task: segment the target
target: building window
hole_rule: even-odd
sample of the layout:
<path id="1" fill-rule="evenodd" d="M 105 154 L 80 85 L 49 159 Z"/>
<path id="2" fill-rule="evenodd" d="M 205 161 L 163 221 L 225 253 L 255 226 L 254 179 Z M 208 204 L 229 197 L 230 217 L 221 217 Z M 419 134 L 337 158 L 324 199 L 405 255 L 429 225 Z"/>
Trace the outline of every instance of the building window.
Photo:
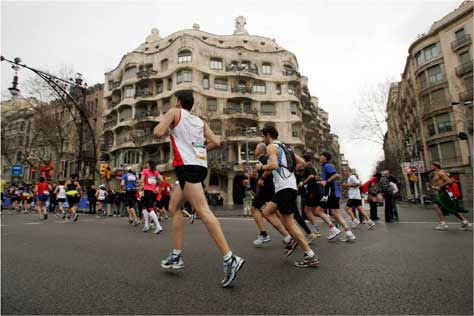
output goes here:
<path id="1" fill-rule="evenodd" d="M 428 76 L 431 85 L 442 81 L 443 80 L 443 76 L 442 74 L 440 65 L 435 65 L 437 66 L 432 67 L 427 70 Z"/>
<path id="2" fill-rule="evenodd" d="M 438 115 L 436 118 L 437 128 L 438 133 L 443 133 L 452 131 L 452 122 L 451 122 L 449 113 L 445 113 L 445 114 Z"/>
<path id="3" fill-rule="evenodd" d="M 425 72 L 421 72 L 423 73 L 419 74 L 417 78 L 421 89 L 422 89 L 426 88 L 427 84 L 426 74 Z"/>
<path id="4" fill-rule="evenodd" d="M 166 99 L 164 100 L 163 101 L 163 114 L 166 114 L 167 112 L 171 107 L 170 99 Z"/>
<path id="5" fill-rule="evenodd" d="M 225 79 L 220 79 L 216 78 L 214 81 L 214 87 L 216 90 L 227 91 L 228 87 L 227 80 Z"/>
<path id="6" fill-rule="evenodd" d="M 447 103 L 445 94 L 444 89 L 437 89 L 439 90 L 434 90 L 431 94 L 431 104 L 436 105 L 443 105 Z"/>
<path id="7" fill-rule="evenodd" d="M 470 62 L 471 58 L 470 57 L 469 51 L 467 51 L 459 55 L 460 59 L 460 64 L 464 64 L 465 63 Z"/>
<path id="8" fill-rule="evenodd" d="M 271 65 L 270 63 L 263 63 L 262 66 L 262 74 L 267 75 L 271 75 L 271 70 L 272 72 Z"/>
<path id="9" fill-rule="evenodd" d="M 207 111 L 210 112 L 216 112 L 217 110 L 217 101 L 218 100 L 209 98 L 208 100 L 207 98 Z"/>
<path id="10" fill-rule="evenodd" d="M 296 89 L 294 85 L 288 85 L 288 94 L 292 95 L 296 95 Z"/>
<path id="11" fill-rule="evenodd" d="M 210 84 L 209 79 L 206 75 L 203 79 L 203 84 L 202 82 L 203 88 L 204 89 L 208 89 L 210 88 Z"/>
<path id="12" fill-rule="evenodd" d="M 222 125 L 220 121 L 211 121 L 210 126 L 211 130 L 217 135 L 221 135 L 222 133 Z"/>
<path id="13" fill-rule="evenodd" d="M 441 157 L 442 162 L 448 163 L 452 163 L 456 161 L 457 159 L 455 144 L 455 143 L 451 141 L 449 142 L 444 142 L 439 144 L 439 146 Z"/>
<path id="14" fill-rule="evenodd" d="M 262 103 L 261 106 L 261 111 L 262 115 L 269 115 L 267 116 L 275 115 L 276 113 L 275 105 L 272 103 Z"/>
<path id="15" fill-rule="evenodd" d="M 124 88 L 124 98 L 133 98 L 134 96 L 134 90 L 133 86 L 127 86 L 125 87 Z"/>
<path id="16" fill-rule="evenodd" d="M 192 55 L 191 51 L 187 50 L 184 50 L 178 53 L 178 64 L 189 63 L 192 61 Z"/>
<path id="17" fill-rule="evenodd" d="M 435 43 L 425 48 L 416 54 L 415 57 L 416 62 L 417 66 L 419 66 L 437 57 L 441 54 L 440 46 L 439 43 Z"/>
<path id="18" fill-rule="evenodd" d="M 172 90 L 172 78 L 169 78 L 168 81 L 167 88 L 169 91 Z"/>
<path id="19" fill-rule="evenodd" d="M 185 69 L 177 72 L 177 84 L 179 84 L 183 82 L 192 82 L 192 71 L 187 69 Z"/>
<path id="20" fill-rule="evenodd" d="M 223 63 L 221 59 L 216 58 L 212 58 L 210 61 L 210 68 L 214 70 L 222 70 L 223 68 Z"/>
<path id="21" fill-rule="evenodd" d="M 161 62 L 160 67 L 161 71 L 165 71 L 168 70 L 168 59 L 163 59 Z"/>
<path id="22" fill-rule="evenodd" d="M 163 82 L 164 81 L 160 80 L 156 82 L 156 93 L 159 94 L 163 92 Z"/>
<path id="23" fill-rule="evenodd" d="M 126 68 L 123 75 L 123 80 L 128 80 L 134 78 L 136 75 L 136 67 L 134 66 L 132 67 Z"/>
<path id="24" fill-rule="evenodd" d="M 464 36 L 465 34 L 465 29 L 463 28 L 460 29 L 455 32 L 456 39 L 458 39 Z"/>
<path id="25" fill-rule="evenodd" d="M 301 126 L 297 125 L 293 125 L 292 128 L 292 136 L 295 137 L 300 137 L 300 134 Z"/>
<path id="26" fill-rule="evenodd" d="M 427 120 L 426 125 L 427 123 L 427 128 L 428 136 L 430 137 L 436 134 L 435 126 L 433 117 Z"/>
<path id="27" fill-rule="evenodd" d="M 297 115 L 298 113 L 298 104 L 294 102 L 293 101 L 290 105 L 290 111 L 292 115 Z"/>
<path id="28" fill-rule="evenodd" d="M 281 89 L 281 84 L 277 84 L 276 87 L 276 91 L 277 95 L 281 95 L 282 90 Z"/>
<path id="29" fill-rule="evenodd" d="M 258 94 L 265 94 L 266 92 L 266 88 L 265 83 L 261 82 L 258 82 L 254 84 L 252 88 L 252 92 Z"/>

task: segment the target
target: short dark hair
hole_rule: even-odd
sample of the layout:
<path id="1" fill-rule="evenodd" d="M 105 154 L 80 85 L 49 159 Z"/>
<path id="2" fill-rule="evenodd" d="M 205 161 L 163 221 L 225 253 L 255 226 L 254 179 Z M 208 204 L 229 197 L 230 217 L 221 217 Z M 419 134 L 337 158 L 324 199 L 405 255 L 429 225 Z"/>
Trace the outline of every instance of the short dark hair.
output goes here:
<path id="1" fill-rule="evenodd" d="M 262 130 L 262 135 L 265 136 L 268 134 L 270 134 L 270 135 L 273 139 L 277 139 L 278 137 L 278 132 L 274 126 L 270 125 L 265 125 Z"/>
<path id="2" fill-rule="evenodd" d="M 40 177 L 39 180 L 39 182 L 44 182 L 45 180 L 45 178 L 44 177 Z"/>
<path id="3" fill-rule="evenodd" d="M 330 161 L 332 157 L 332 155 L 328 152 L 323 152 L 321 155 L 325 157 L 326 157 L 327 161 Z"/>
<path id="4" fill-rule="evenodd" d="M 76 179 L 77 175 L 75 174 L 71 174 L 70 178 L 71 176 L 71 179 L 75 180 L 73 179 Z"/>
<path id="5" fill-rule="evenodd" d="M 149 169 L 152 171 L 156 171 L 156 163 L 152 160 L 151 159 L 148 161 L 149 167 Z"/>
<path id="6" fill-rule="evenodd" d="M 440 164 L 436 162 L 432 162 L 430 163 L 440 169 L 442 169 Z"/>
<path id="7" fill-rule="evenodd" d="M 313 160 L 313 154 L 309 152 L 305 152 L 307 153 L 304 153 L 303 158 L 306 162 L 309 162 Z"/>
<path id="8" fill-rule="evenodd" d="M 194 99 L 192 90 L 180 90 L 182 91 L 177 91 L 175 94 L 175 96 L 180 103 L 182 108 L 185 109 L 189 111 L 191 110 L 194 104 Z"/>

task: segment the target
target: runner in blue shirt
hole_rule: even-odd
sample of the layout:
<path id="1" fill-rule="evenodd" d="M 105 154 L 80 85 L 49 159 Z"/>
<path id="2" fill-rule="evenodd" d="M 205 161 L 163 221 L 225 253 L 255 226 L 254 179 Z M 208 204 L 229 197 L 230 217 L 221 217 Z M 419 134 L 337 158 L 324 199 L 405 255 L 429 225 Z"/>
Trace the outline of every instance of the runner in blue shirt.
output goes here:
<path id="1" fill-rule="evenodd" d="M 126 190 L 125 197 L 126 203 L 129 216 L 129 223 L 131 224 L 133 223 L 135 227 L 140 223 L 137 217 L 135 209 L 137 205 L 136 192 L 137 182 L 137 178 L 130 167 L 127 173 L 122 176 L 121 188 Z"/>

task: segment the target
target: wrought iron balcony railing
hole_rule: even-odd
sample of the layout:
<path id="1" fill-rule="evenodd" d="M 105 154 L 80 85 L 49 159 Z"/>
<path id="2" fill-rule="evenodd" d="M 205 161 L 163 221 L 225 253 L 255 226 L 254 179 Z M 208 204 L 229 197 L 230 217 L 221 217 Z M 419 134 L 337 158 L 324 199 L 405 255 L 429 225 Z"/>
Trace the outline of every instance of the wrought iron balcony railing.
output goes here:
<path id="1" fill-rule="evenodd" d="M 455 69 L 456 75 L 460 77 L 465 74 L 473 71 L 473 59 L 462 64 Z"/>
<path id="2" fill-rule="evenodd" d="M 454 40 L 456 41 L 451 42 L 451 46 L 452 50 L 456 50 L 462 47 L 463 46 L 471 43 L 471 38 L 470 34 L 465 34 Z"/>

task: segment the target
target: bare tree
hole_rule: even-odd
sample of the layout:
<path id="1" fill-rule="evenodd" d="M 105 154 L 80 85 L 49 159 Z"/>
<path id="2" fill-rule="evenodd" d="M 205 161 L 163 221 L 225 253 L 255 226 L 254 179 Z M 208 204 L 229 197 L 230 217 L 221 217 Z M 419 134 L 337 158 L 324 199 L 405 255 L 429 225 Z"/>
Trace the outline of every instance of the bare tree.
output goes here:
<path id="1" fill-rule="evenodd" d="M 356 102 L 357 114 L 354 124 L 354 130 L 353 139 L 357 140 L 373 142 L 382 145 L 384 142 L 384 137 L 387 130 L 386 117 L 386 107 L 390 88 L 390 84 L 395 80 L 387 77 L 384 81 L 379 82 L 374 86 L 363 89 L 360 94 L 359 98 Z"/>

